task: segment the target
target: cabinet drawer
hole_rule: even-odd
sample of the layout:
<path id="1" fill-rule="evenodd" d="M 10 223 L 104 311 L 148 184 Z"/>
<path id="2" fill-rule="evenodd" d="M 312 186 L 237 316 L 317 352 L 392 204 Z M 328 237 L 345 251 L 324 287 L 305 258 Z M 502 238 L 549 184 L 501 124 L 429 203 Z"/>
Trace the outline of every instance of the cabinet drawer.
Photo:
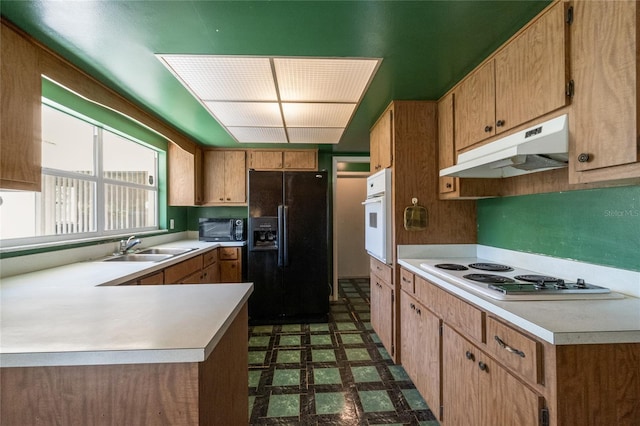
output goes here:
<path id="1" fill-rule="evenodd" d="M 402 268 L 400 273 L 401 275 L 401 288 L 411 294 L 415 294 L 414 278 L 414 274 L 406 269 Z"/>
<path id="2" fill-rule="evenodd" d="M 174 284 L 180 282 L 184 278 L 196 272 L 200 272 L 202 268 L 202 256 L 196 256 L 196 257 L 189 259 L 175 265 L 169 267 L 164 270 L 166 284 Z"/>
<path id="3" fill-rule="evenodd" d="M 390 285 L 392 282 L 392 268 L 385 264 L 372 257 L 370 259 L 370 268 L 371 272 Z"/>
<path id="4" fill-rule="evenodd" d="M 138 280 L 138 284 L 141 285 L 160 285 L 164 284 L 164 273 L 162 271 L 143 277 Z"/>
<path id="5" fill-rule="evenodd" d="M 218 255 L 220 260 L 234 260 L 238 259 L 238 255 L 239 249 L 234 247 L 223 247 L 218 249 L 219 251 Z"/>
<path id="6" fill-rule="evenodd" d="M 204 268 L 217 262 L 218 260 L 218 249 L 213 249 L 203 254 L 203 268 Z"/>
<path id="7" fill-rule="evenodd" d="M 542 375 L 542 344 L 492 317 L 488 317 L 487 322 L 487 351 L 505 366 L 519 374 L 526 380 L 534 384 L 541 383 Z"/>
<path id="8" fill-rule="evenodd" d="M 466 336 L 474 339 L 479 342 L 484 342 L 484 330 L 485 316 L 484 312 L 470 304 L 443 290 L 423 278 L 415 276 L 415 289 L 418 300 L 426 307 L 441 317 L 443 321 L 449 324 L 460 332 Z"/>

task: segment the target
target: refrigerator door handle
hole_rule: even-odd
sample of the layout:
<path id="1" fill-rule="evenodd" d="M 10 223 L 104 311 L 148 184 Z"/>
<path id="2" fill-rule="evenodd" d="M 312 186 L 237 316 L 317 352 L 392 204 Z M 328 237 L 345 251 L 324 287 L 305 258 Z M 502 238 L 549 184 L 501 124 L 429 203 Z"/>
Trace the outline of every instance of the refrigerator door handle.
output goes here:
<path id="1" fill-rule="evenodd" d="M 284 223 L 283 225 L 284 217 L 284 205 L 279 205 L 277 209 L 277 247 L 278 253 L 277 257 L 278 267 L 284 267 L 284 244 L 283 233 Z"/>
<path id="2" fill-rule="evenodd" d="M 283 254 L 284 266 L 289 266 L 289 261 L 288 238 L 288 219 L 289 207 L 284 205 L 283 228 L 283 238 L 282 242 L 283 250 Z"/>

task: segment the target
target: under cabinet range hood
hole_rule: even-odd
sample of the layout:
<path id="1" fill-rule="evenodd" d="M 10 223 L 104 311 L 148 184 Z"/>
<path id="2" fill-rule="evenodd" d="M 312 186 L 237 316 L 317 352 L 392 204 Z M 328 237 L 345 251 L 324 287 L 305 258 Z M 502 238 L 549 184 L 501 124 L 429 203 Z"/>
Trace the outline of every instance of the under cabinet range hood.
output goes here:
<path id="1" fill-rule="evenodd" d="M 555 118 L 519 132 L 515 133 L 459 155 L 457 164 L 439 171 L 441 177 L 447 176 L 467 178 L 502 178 L 566 167 L 568 163 L 568 125 L 567 114 Z"/>

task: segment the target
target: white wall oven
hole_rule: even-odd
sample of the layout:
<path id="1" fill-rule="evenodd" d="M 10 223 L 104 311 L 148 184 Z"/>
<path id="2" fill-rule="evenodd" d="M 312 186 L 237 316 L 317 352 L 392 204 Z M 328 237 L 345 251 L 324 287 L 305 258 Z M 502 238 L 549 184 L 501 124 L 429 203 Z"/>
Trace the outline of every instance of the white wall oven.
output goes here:
<path id="1" fill-rule="evenodd" d="M 367 199 L 363 202 L 365 213 L 365 249 L 370 255 L 387 264 L 391 264 L 393 260 L 392 235 L 391 194 L 391 169 L 385 169 L 372 175 L 367 178 Z"/>

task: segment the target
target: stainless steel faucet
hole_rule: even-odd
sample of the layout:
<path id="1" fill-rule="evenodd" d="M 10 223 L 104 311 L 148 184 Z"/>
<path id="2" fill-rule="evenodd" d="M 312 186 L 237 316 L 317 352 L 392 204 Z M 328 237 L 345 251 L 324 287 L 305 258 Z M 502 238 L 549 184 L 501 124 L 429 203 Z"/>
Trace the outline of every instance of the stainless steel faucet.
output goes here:
<path id="1" fill-rule="evenodd" d="M 136 237 L 133 235 L 126 240 L 121 240 L 120 243 L 120 248 L 119 250 L 120 254 L 124 254 L 128 252 L 130 250 L 136 245 L 141 243 L 141 239 L 133 239 Z"/>

